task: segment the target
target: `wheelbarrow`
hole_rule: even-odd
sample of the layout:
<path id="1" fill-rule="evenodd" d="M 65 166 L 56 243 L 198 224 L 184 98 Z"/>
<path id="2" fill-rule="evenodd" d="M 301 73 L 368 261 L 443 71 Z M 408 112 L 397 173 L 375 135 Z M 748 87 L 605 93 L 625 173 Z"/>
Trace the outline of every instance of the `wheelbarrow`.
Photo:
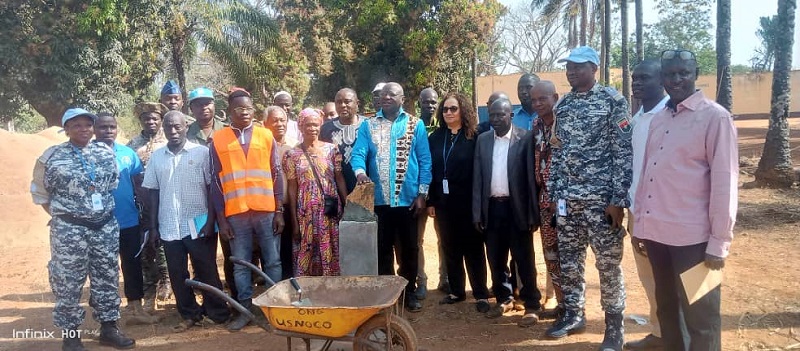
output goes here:
<path id="1" fill-rule="evenodd" d="M 269 323 L 257 325 L 272 334 L 287 337 L 287 350 L 292 351 L 292 338 L 300 338 L 305 342 L 306 350 L 311 351 L 311 339 L 325 340 L 321 351 L 328 351 L 334 341 L 352 342 L 354 351 L 379 350 L 417 351 L 417 337 L 410 323 L 397 313 L 403 309 L 396 303 L 404 292 L 407 280 L 398 276 L 354 276 L 300 277 L 275 283 L 256 266 L 239 258 L 231 257 L 232 262 L 247 267 L 263 278 L 270 287 L 253 300 L 254 305 L 259 306 Z M 186 285 L 209 292 L 225 300 L 236 310 L 254 320 L 254 314 L 222 291 L 209 285 L 186 278 Z"/>

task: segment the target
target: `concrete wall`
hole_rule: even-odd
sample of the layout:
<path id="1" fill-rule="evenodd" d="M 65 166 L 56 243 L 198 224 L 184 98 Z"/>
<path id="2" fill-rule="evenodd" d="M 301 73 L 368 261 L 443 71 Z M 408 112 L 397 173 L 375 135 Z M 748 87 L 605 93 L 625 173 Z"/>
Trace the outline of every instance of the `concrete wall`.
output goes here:
<path id="1" fill-rule="evenodd" d="M 764 114 L 769 113 L 770 105 L 772 78 L 772 72 L 758 74 L 742 74 L 733 76 L 733 113 L 737 115 L 754 114 Z M 519 104 L 516 90 L 517 82 L 521 74 L 512 75 L 477 77 L 477 97 L 479 106 L 485 106 L 489 96 L 493 91 L 504 91 L 511 97 L 512 103 Z M 541 79 L 553 81 L 559 93 L 562 94 L 569 91 L 570 87 L 567 81 L 565 71 L 545 72 L 537 74 Z M 712 99 L 716 99 L 716 75 L 701 75 L 696 84 L 697 88 L 702 90 L 706 96 Z M 800 112 L 800 71 L 791 71 L 791 80 L 792 93 L 791 102 L 791 112 Z M 612 81 L 618 84 L 621 74 L 621 69 L 611 69 Z"/>

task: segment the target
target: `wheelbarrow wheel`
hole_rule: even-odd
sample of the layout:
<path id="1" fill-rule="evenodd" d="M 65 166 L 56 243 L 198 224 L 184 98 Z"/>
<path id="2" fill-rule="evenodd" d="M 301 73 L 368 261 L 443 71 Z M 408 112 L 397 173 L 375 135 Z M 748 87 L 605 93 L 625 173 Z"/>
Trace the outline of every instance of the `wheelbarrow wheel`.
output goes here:
<path id="1" fill-rule="evenodd" d="M 390 325 L 392 338 L 391 349 L 386 349 L 387 334 L 386 330 L 387 324 L 385 315 L 379 314 L 371 318 L 357 329 L 354 340 L 353 347 L 354 351 L 415 351 L 417 350 L 417 337 L 410 323 L 401 317 L 391 313 L 389 327 Z"/>

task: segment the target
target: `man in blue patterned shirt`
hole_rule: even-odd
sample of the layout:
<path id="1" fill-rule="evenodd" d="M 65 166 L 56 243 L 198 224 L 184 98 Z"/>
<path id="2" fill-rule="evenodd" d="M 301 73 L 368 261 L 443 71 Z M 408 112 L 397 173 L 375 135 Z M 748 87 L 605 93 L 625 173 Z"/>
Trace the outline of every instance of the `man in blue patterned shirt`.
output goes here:
<path id="1" fill-rule="evenodd" d="M 398 83 L 387 83 L 380 91 L 381 110 L 374 117 L 361 124 L 352 153 L 351 164 L 356 175 L 358 184 L 375 183 L 375 212 L 378 217 L 378 270 L 381 275 L 394 275 L 393 254 L 395 242 L 401 256 L 398 274 L 408 280 L 405 305 L 408 310 L 414 312 L 419 311 L 422 307 L 415 295 L 419 248 L 418 239 L 417 216 L 423 215 L 429 185 L 431 181 L 431 158 L 424 123 L 419 119 L 405 112 L 402 107 L 404 100 L 404 89 Z"/>

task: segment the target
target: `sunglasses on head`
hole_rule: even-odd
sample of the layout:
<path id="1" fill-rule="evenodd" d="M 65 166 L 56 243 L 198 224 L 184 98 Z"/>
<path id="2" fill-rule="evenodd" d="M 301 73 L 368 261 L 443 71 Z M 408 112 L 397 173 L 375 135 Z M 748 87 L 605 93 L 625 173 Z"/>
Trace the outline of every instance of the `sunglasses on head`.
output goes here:
<path id="1" fill-rule="evenodd" d="M 666 50 L 662 52 L 661 57 L 662 60 L 669 60 L 678 59 L 686 61 L 696 61 L 695 54 L 689 51 L 683 50 Z"/>
<path id="2" fill-rule="evenodd" d="M 446 107 L 448 106 L 443 106 L 442 108 L 442 112 L 445 113 L 449 113 L 447 112 L 453 113 L 457 112 L 459 109 L 459 107 L 458 106 L 454 106 Z"/>

